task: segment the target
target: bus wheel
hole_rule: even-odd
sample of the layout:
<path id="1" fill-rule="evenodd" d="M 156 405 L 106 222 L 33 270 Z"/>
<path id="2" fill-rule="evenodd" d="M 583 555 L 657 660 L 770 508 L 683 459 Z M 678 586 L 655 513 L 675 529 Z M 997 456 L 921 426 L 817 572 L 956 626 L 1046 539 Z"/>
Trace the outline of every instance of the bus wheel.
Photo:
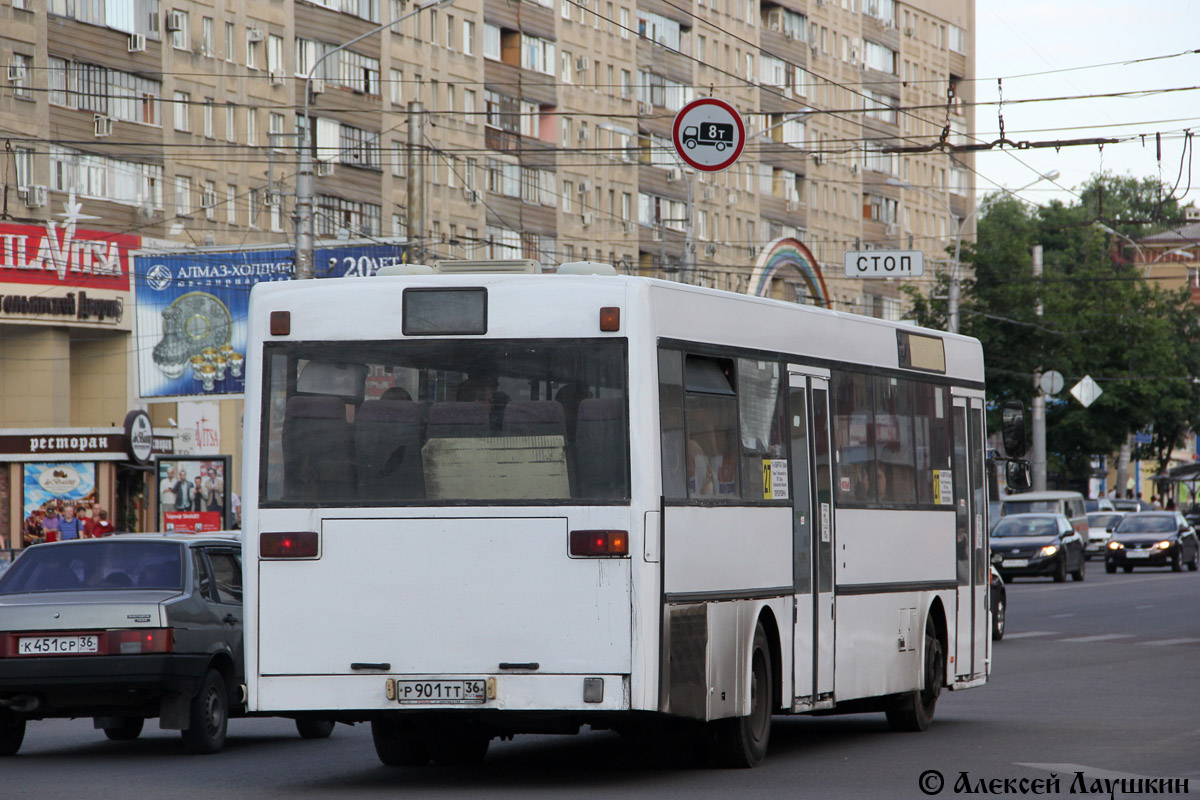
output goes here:
<path id="1" fill-rule="evenodd" d="M 22 717 L 16 715 L 9 709 L 0 707 L 0 756 L 11 756 L 16 755 L 22 744 L 26 729 L 26 720 Z"/>
<path id="2" fill-rule="evenodd" d="M 295 719 L 295 722 L 298 734 L 303 738 L 308 739 L 321 739 L 328 738 L 332 733 L 336 724 L 333 720 L 316 718 L 306 718 Z"/>
<path id="3" fill-rule="evenodd" d="M 377 755 L 381 762 L 388 766 L 424 766 L 430 761 L 429 750 L 423 738 L 415 732 L 404 729 L 386 720 L 372 720 L 371 727 L 373 740 Z"/>
<path id="4" fill-rule="evenodd" d="M 720 766 L 746 768 L 758 766 L 765 758 L 770 735 L 773 699 L 773 680 L 769 647 L 766 635 L 760 623 L 755 630 L 751 663 L 750 690 L 750 712 L 748 716 L 719 720 L 714 723 L 713 758 Z"/>
<path id="5" fill-rule="evenodd" d="M 933 721 L 936 703 L 944 680 L 945 670 L 943 645 L 937 634 L 931 617 L 926 623 L 924 643 L 924 675 L 922 689 L 904 694 L 896 706 L 886 712 L 887 720 L 891 728 L 897 731 L 914 732 L 926 730 Z"/>
<path id="6" fill-rule="evenodd" d="M 483 732 L 468 728 L 457 728 L 440 731 L 430 739 L 429 749 L 433 762 L 439 766 L 465 766 L 478 764 L 483 761 L 489 748 L 491 737 Z"/>

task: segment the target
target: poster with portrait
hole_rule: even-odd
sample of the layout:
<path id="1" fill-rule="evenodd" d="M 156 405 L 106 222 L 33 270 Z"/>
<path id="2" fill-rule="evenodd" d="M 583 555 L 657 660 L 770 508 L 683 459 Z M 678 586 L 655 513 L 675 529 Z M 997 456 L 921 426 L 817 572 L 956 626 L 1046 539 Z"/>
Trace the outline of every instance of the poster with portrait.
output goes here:
<path id="1" fill-rule="evenodd" d="M 35 544 L 46 540 L 46 528 L 55 529 L 66 508 L 70 506 L 69 514 L 74 518 L 74 507 L 82 505 L 89 509 L 98 500 L 96 483 L 97 475 L 95 462 L 24 463 L 23 495 L 24 545 Z"/>
<path id="2" fill-rule="evenodd" d="M 158 511 L 158 530 L 195 533 L 227 530 L 229 526 L 230 456 L 225 456 L 161 457 L 156 463 L 156 492 Z"/>

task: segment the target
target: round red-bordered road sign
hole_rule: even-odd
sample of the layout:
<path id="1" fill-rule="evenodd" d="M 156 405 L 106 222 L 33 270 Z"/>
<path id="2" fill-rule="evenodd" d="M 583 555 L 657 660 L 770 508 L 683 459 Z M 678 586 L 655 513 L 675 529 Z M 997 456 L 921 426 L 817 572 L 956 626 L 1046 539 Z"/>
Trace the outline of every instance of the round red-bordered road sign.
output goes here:
<path id="1" fill-rule="evenodd" d="M 685 105 L 676 115 L 672 130 L 672 140 L 677 153 L 690 166 L 700 171 L 713 172 L 724 170 L 734 164 L 741 154 L 745 143 L 745 126 L 738 112 L 727 102 L 714 98 L 699 98 Z"/>

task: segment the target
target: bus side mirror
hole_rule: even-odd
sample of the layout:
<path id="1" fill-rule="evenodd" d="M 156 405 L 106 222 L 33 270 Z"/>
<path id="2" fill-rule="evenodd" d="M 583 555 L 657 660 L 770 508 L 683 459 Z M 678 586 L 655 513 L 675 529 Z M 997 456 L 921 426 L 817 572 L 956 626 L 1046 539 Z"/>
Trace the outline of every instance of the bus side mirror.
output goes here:
<path id="1" fill-rule="evenodd" d="M 1026 437 L 1024 411 L 1023 404 L 1018 400 L 1006 400 L 1002 407 L 1002 437 L 1006 455 L 1009 458 L 1019 459 L 1026 453 Z"/>
<path id="2" fill-rule="evenodd" d="M 1017 493 L 1027 491 L 1031 486 L 1032 471 L 1029 462 L 1022 460 L 1009 460 L 1006 465 L 1006 479 L 1009 491 Z"/>

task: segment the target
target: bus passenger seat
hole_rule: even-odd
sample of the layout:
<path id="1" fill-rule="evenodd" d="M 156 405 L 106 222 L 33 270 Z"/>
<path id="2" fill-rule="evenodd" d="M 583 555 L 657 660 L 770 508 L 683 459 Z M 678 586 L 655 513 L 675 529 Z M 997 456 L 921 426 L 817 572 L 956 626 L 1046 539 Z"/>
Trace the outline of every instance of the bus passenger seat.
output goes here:
<path id="1" fill-rule="evenodd" d="M 505 406 L 503 432 L 505 436 L 555 436 L 562 437 L 565 443 L 565 416 L 562 404 L 554 400 L 525 401 L 512 401 Z"/>
<path id="2" fill-rule="evenodd" d="M 421 499 L 425 496 L 421 449 L 422 405 L 411 400 L 380 399 L 363 403 L 357 412 L 355 426 L 355 435 L 359 496 L 360 500 Z"/>
<path id="3" fill-rule="evenodd" d="M 627 496 L 627 457 L 626 453 L 627 427 L 625 420 L 625 399 L 620 397 L 606 398 L 590 398 L 580 401 L 576 432 L 576 458 L 577 496 L 585 498 L 615 498 Z"/>
<path id="4" fill-rule="evenodd" d="M 427 429 L 427 439 L 448 438 L 488 437 L 490 433 L 490 414 L 491 404 L 483 402 L 469 401 L 446 401 L 433 403 L 429 410 Z"/>
<path id="5" fill-rule="evenodd" d="M 310 503 L 316 499 L 338 501 L 355 497 L 355 467 L 351 426 L 346 420 L 345 403 L 338 397 L 297 395 L 288 399 L 282 431 L 282 444 L 285 473 L 285 497 Z"/>

